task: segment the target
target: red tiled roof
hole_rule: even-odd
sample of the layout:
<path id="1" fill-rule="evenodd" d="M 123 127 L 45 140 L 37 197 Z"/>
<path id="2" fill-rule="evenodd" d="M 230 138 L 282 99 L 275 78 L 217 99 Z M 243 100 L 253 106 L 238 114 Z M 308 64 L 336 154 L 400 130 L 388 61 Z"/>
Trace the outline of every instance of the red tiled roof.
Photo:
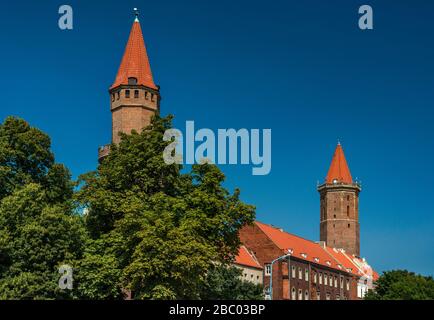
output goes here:
<path id="1" fill-rule="evenodd" d="M 137 78 L 137 85 L 143 85 L 153 89 L 158 89 L 154 82 L 144 40 L 143 37 L 140 22 L 136 21 L 133 24 L 123 57 L 115 80 L 110 89 L 120 85 L 124 85 L 128 84 L 128 78 Z"/>
<path id="2" fill-rule="evenodd" d="M 235 263 L 241 265 L 255 268 L 259 269 L 263 269 L 263 268 L 256 259 L 253 254 L 249 252 L 249 251 L 246 247 L 242 245 L 239 250 L 238 254 L 235 258 Z"/>
<path id="3" fill-rule="evenodd" d="M 345 158 L 342 146 L 338 143 L 326 178 L 326 184 L 332 184 L 336 180 L 337 182 L 351 184 L 352 180 L 351 174 L 347 163 Z"/>
<path id="4" fill-rule="evenodd" d="M 256 221 L 255 223 L 268 237 L 272 241 L 281 249 L 285 251 L 292 250 L 291 256 L 329 267 L 338 269 L 338 264 L 335 259 L 322 249 L 321 245 L 312 241 L 299 237 L 272 226 Z"/>
<path id="5" fill-rule="evenodd" d="M 319 243 L 308 240 L 286 232 L 279 228 L 256 221 L 254 222 L 274 244 L 280 249 L 286 252 L 291 249 L 291 256 L 314 263 L 353 274 L 360 277 L 372 273 L 374 282 L 378 278 L 378 274 L 368 265 L 362 260 L 352 255 L 347 254 L 341 249 L 331 248 Z"/>
<path id="6" fill-rule="evenodd" d="M 342 270 L 349 272 L 358 276 L 363 276 L 363 272 L 362 271 L 357 264 L 356 265 L 352 259 L 344 252 L 340 249 L 332 248 L 325 246 L 322 248 L 329 254 L 342 266 Z"/>

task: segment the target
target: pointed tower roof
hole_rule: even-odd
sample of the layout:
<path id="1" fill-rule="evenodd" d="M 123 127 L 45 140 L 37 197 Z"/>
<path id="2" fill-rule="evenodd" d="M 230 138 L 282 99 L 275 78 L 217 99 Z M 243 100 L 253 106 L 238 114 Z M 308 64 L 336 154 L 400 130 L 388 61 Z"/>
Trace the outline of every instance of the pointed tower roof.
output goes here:
<path id="1" fill-rule="evenodd" d="M 110 89 L 120 85 L 128 85 L 128 78 L 137 78 L 137 85 L 142 85 L 157 90 L 158 89 L 154 82 L 143 36 L 139 20 L 136 13 L 136 17 L 132 27 L 126 48 L 115 80 Z"/>
<path id="2" fill-rule="evenodd" d="M 326 184 L 332 184 L 334 180 L 336 180 L 341 183 L 345 183 L 350 184 L 352 183 L 352 179 L 351 174 L 344 155 L 343 149 L 340 143 L 338 143 L 326 178 Z"/>

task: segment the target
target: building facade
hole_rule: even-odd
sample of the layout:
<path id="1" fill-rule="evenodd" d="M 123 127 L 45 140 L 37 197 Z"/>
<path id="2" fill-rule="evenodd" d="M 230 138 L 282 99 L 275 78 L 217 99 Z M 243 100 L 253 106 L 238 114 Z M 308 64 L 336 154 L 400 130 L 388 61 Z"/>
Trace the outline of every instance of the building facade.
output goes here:
<path id="1" fill-rule="evenodd" d="M 137 133 L 150 124 L 151 118 L 154 114 L 158 114 L 160 110 L 160 103 L 161 99 L 159 86 L 154 83 L 153 77 L 147 52 L 139 20 L 136 14 L 120 66 L 115 79 L 109 90 L 110 98 L 110 108 L 112 115 L 112 143 L 116 144 L 120 142 L 119 132 L 130 134 L 134 129 Z M 99 148 L 98 157 L 100 162 L 106 157 L 110 150 L 110 145 L 106 145 Z"/>
<path id="2" fill-rule="evenodd" d="M 256 221 L 253 225 L 244 227 L 240 232 L 240 239 L 244 246 L 253 254 L 264 269 L 264 276 L 263 281 L 266 297 L 281 300 L 334 300 L 361 299 L 367 291 L 373 287 L 373 283 L 378 277 L 365 260 L 360 258 L 359 218 L 358 209 L 359 193 L 361 189 L 360 185 L 353 181 L 343 151 L 342 146 L 338 143 L 325 182 L 317 187 L 320 194 L 320 241 L 314 242 L 289 233 L 280 228 Z"/>
<path id="3" fill-rule="evenodd" d="M 350 171 L 345 158 L 342 146 L 338 143 L 326 178 L 324 183 L 318 186 L 318 191 L 320 194 L 320 241 L 324 241 L 329 247 L 343 248 L 349 253 L 360 256 L 360 237 L 359 214 L 358 210 L 359 206 L 359 193 L 361 189 L 360 185 L 352 179 Z"/>

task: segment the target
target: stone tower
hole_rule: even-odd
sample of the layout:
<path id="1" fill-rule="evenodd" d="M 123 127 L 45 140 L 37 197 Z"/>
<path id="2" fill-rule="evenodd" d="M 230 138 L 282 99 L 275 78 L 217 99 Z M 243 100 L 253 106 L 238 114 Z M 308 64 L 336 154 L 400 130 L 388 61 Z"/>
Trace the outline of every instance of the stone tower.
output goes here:
<path id="1" fill-rule="evenodd" d="M 353 182 L 350 171 L 345 158 L 342 146 L 338 142 L 325 182 L 317 187 L 320 194 L 320 240 L 325 242 L 327 246 L 331 247 L 340 248 L 351 254 L 360 255 L 359 215 L 358 210 L 359 194 L 361 187 L 357 182 Z"/>
<path id="2" fill-rule="evenodd" d="M 150 123 L 151 118 L 155 113 L 159 113 L 161 99 L 158 87 L 154 82 L 143 36 L 137 12 L 136 17 L 132 27 L 120 66 L 114 82 L 109 90 L 110 98 L 110 107 L 112 114 L 112 143 L 116 144 L 120 142 L 119 132 L 129 133 L 133 130 L 139 132 Z M 110 152 L 110 146 L 107 145 L 99 148 L 99 162 Z"/>

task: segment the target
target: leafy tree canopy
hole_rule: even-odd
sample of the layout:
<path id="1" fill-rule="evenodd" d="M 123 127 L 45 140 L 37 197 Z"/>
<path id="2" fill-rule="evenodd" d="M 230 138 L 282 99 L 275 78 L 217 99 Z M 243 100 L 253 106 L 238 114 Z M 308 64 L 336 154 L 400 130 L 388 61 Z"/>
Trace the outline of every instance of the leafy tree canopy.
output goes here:
<path id="1" fill-rule="evenodd" d="M 393 270 L 391 271 L 384 272 L 376 282 L 376 286 L 374 290 L 370 290 L 365 297 L 366 300 L 430 300 L 434 299 L 434 279 L 431 277 L 427 277 L 410 272 L 406 270 Z"/>
<path id="2" fill-rule="evenodd" d="M 60 290 L 58 284 L 59 279 L 58 268 L 61 264 L 70 263 L 79 257 L 85 237 L 84 226 L 79 217 L 73 213 L 71 198 L 73 191 L 69 173 L 65 166 L 54 163 L 54 157 L 50 149 L 50 140 L 48 136 L 37 129 L 31 127 L 23 120 L 10 117 L 0 126 L 0 299 L 49 299 L 70 297 L 68 293 Z"/>
<path id="3" fill-rule="evenodd" d="M 201 299 L 212 300 L 263 300 L 264 297 L 263 292 L 263 287 L 247 281 L 242 281 L 242 270 L 234 266 L 217 265 L 208 272 L 205 283 L 203 286 L 201 293 Z"/>
<path id="4" fill-rule="evenodd" d="M 228 263 L 237 252 L 240 244 L 238 234 L 240 228 L 254 219 L 254 207 L 245 204 L 240 200 L 238 189 L 232 195 L 222 186 L 225 176 L 214 164 L 194 165 L 189 173 L 181 173 L 182 167 L 176 164 L 166 165 L 163 160 L 163 151 L 170 142 L 163 141 L 164 132 L 171 127 L 171 117 L 166 118 L 154 117 L 149 127 L 140 133 L 134 132 L 130 135 L 122 134 L 120 145 L 112 145 L 110 154 L 94 172 L 81 176 L 81 187 L 76 199 L 89 209 L 86 218 L 86 224 L 92 237 L 84 258 L 80 263 L 81 268 L 78 272 L 79 292 L 83 297 L 100 298 L 122 298 L 122 288 L 132 291 L 136 299 L 187 299 L 200 298 L 200 292 L 206 282 L 207 274 L 215 262 Z M 103 276 L 92 266 L 103 267 Z"/>

